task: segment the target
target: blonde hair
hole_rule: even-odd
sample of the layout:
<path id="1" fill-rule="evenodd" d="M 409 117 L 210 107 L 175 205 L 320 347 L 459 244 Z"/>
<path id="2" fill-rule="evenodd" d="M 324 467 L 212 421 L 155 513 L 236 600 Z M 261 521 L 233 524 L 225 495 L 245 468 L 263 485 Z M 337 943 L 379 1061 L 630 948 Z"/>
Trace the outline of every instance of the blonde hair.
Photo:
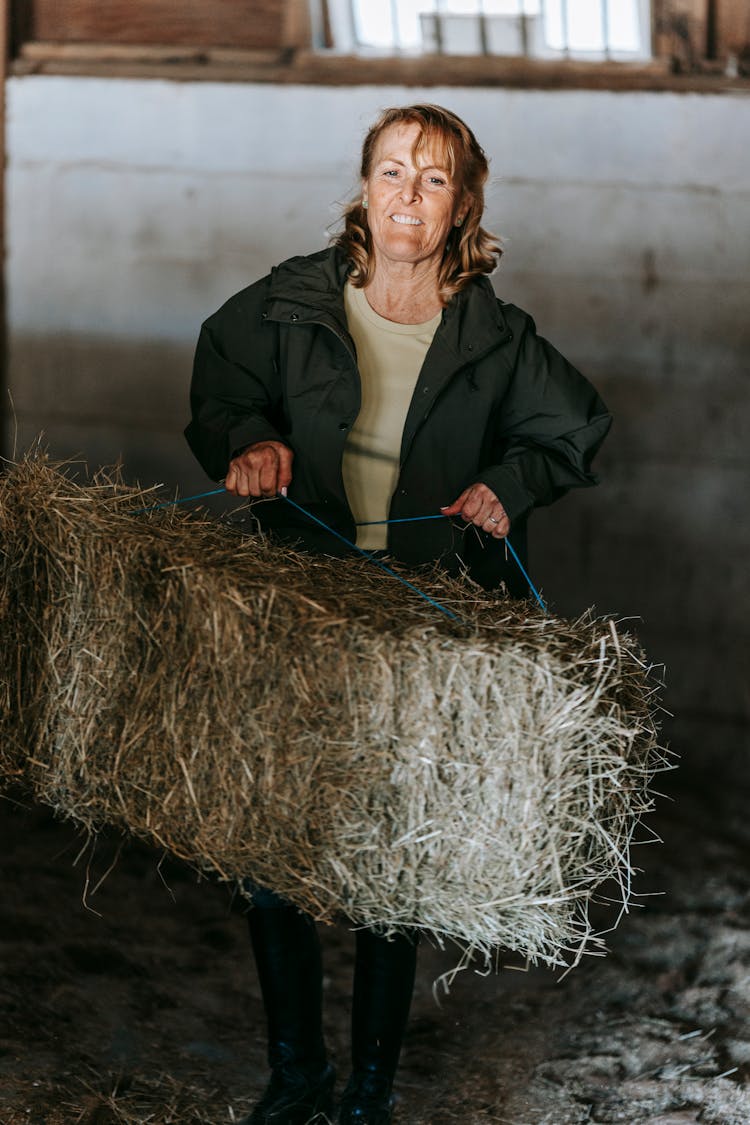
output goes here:
<path id="1" fill-rule="evenodd" d="M 360 174 L 363 181 L 369 178 L 377 143 L 384 130 L 395 124 L 416 124 L 421 128 L 414 147 L 415 162 L 426 149 L 435 152 L 457 183 L 457 197 L 470 203 L 461 226 L 452 228 L 447 239 L 438 279 L 440 297 L 445 304 L 476 277 L 494 271 L 502 252 L 495 236 L 483 229 L 480 223 L 484 209 L 484 187 L 489 174 L 487 158 L 471 130 L 457 115 L 437 105 L 418 104 L 386 109 L 370 129 L 363 143 Z M 334 240 L 352 264 L 350 280 L 357 287 L 365 287 L 372 274 L 374 265 L 372 240 L 361 198 L 357 198 L 346 207 L 343 215 L 344 229 Z"/>

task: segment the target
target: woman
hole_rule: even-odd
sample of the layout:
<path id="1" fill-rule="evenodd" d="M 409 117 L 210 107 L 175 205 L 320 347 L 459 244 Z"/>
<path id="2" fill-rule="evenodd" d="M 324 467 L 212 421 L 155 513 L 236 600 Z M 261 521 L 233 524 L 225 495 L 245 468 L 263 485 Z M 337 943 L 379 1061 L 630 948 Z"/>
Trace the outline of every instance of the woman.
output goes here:
<path id="1" fill-rule="evenodd" d="M 506 561 L 503 540 L 512 528 L 515 549 L 524 554 L 526 520 L 533 507 L 554 501 L 570 487 L 595 484 L 590 462 L 609 429 L 610 417 L 593 388 L 537 333 L 529 315 L 497 300 L 488 279 L 501 251 L 481 225 L 488 164 L 470 128 L 452 113 L 437 106 L 419 105 L 386 110 L 365 137 L 361 164 L 361 194 L 345 211 L 344 229 L 331 248 L 311 256 L 292 258 L 229 301 L 203 325 L 196 356 L 187 441 L 206 470 L 236 496 L 279 498 L 256 509 L 262 525 L 275 537 L 340 555 L 341 542 L 278 496 L 287 495 L 322 522 L 362 548 L 386 551 L 408 565 L 437 560 L 451 572 L 464 568 L 488 588 L 502 583 L 523 594 L 522 579 Z M 267 890 L 255 889 L 249 922 L 267 1016 L 271 1080 L 248 1125 L 297 1125 L 332 1112 L 333 1071 L 326 1058 L 321 1027 L 321 968 L 316 932 L 311 920 Z M 415 934 L 387 940 L 371 930 L 358 930 L 351 1034 L 353 1068 L 338 1110 L 343 1125 L 385 1125 L 392 1120 L 392 1086 L 412 992 L 416 957 Z M 377 523 L 441 512 L 448 518 L 421 523 Z"/>

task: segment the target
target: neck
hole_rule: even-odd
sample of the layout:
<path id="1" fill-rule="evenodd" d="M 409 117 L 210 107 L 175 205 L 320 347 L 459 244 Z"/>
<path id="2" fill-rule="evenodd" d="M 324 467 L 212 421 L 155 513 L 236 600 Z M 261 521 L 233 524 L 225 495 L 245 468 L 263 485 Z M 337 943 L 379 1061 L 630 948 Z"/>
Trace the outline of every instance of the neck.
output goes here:
<path id="1" fill-rule="evenodd" d="M 429 263 L 377 263 L 374 272 L 364 291 L 371 308 L 381 316 L 396 323 L 411 324 L 424 323 L 438 314 L 444 306 L 438 291 L 438 265 Z"/>

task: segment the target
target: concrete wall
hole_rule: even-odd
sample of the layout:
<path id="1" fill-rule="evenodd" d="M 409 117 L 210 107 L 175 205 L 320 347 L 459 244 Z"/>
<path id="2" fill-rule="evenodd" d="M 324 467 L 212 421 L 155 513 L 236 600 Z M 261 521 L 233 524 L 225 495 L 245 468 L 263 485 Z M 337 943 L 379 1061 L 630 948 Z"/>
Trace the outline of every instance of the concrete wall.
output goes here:
<path id="1" fill-rule="evenodd" d="M 447 103 L 472 124 L 493 161 L 487 224 L 505 237 L 507 252 L 495 281 L 499 294 L 533 311 L 541 330 L 594 380 L 616 413 L 616 426 L 599 460 L 604 487 L 574 496 L 536 517 L 533 571 L 551 601 L 570 614 L 594 602 L 601 611 L 643 617 L 639 627 L 653 661 L 666 661 L 675 746 L 714 771 L 743 761 L 747 727 L 748 374 L 750 223 L 750 98 L 636 93 L 300 88 L 27 77 L 9 83 L 9 300 L 12 390 L 20 449 L 42 430 L 55 455 L 83 454 L 95 466 L 122 457 L 129 476 L 197 490 L 207 485 L 182 442 L 192 347 L 200 321 L 233 292 L 286 256 L 321 247 L 341 201 L 355 191 L 357 154 L 363 130 L 382 105 L 426 99 Z"/>

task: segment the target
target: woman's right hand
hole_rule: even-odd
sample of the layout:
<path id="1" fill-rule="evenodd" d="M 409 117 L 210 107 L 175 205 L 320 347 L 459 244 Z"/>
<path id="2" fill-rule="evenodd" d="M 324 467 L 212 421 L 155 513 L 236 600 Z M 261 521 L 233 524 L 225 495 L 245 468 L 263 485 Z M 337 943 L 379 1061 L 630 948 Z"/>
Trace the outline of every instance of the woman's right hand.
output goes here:
<path id="1" fill-rule="evenodd" d="M 293 451 L 283 443 L 274 441 L 263 441 L 252 444 L 231 461 L 224 483 L 226 491 L 234 495 L 245 497 L 273 497 L 287 488 L 292 479 L 292 471 Z"/>

